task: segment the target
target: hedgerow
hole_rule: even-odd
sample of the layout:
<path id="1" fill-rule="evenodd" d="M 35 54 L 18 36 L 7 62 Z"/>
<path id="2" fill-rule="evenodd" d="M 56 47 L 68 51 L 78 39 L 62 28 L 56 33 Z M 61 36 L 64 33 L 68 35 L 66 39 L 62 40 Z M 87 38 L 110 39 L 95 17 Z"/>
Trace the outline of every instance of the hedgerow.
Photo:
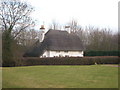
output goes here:
<path id="1" fill-rule="evenodd" d="M 40 65 L 87 65 L 102 64 L 118 64 L 119 63 L 118 58 L 119 57 L 82 57 L 84 58 L 76 57 L 62 57 L 58 58 L 60 57 L 52 58 L 33 58 L 29 57 L 31 58 L 24 58 L 20 61 L 21 63 L 16 66 L 25 66 Z"/>

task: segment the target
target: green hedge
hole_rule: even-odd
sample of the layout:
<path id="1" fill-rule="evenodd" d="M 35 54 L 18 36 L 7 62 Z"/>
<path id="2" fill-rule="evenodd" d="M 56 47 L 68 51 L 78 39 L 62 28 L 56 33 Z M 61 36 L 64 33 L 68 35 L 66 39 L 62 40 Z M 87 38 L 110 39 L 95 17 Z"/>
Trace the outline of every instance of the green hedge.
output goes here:
<path id="1" fill-rule="evenodd" d="M 120 58 L 116 57 L 95 57 L 97 58 L 93 58 L 93 59 L 96 64 L 119 64 L 119 60 L 118 59 Z"/>
<path id="2" fill-rule="evenodd" d="M 120 56 L 120 51 L 85 51 L 84 54 L 84 56 Z"/>
<path id="3" fill-rule="evenodd" d="M 25 58 L 27 59 L 24 58 L 23 60 L 24 64 L 22 64 L 26 66 L 27 64 L 28 66 L 31 65 L 93 65 L 94 63 L 94 61 L 93 60 L 84 58 L 85 59 L 81 58 Z"/>
<path id="4" fill-rule="evenodd" d="M 62 58 L 25 58 L 20 61 L 23 62 L 17 65 L 18 66 L 25 66 L 40 65 L 87 65 L 102 64 L 118 64 L 119 62 L 118 61 L 118 57 L 85 57 L 81 58 L 77 57 L 69 57 L 71 58 L 67 57 L 66 58 L 60 57 Z"/>

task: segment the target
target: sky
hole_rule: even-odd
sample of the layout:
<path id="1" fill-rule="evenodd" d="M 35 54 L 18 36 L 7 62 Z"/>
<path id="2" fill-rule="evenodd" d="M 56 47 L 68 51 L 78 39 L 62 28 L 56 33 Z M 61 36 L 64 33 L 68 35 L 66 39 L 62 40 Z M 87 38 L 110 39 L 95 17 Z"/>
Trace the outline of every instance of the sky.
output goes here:
<path id="1" fill-rule="evenodd" d="M 65 25 L 73 19 L 75 19 L 82 27 L 89 26 L 93 26 L 101 28 L 109 28 L 113 30 L 118 30 L 118 4 L 119 0 L 24 0 L 26 1 L 33 6 L 35 10 L 32 14 L 32 18 L 36 20 L 36 24 L 35 28 L 36 30 L 40 28 L 40 27 L 44 22 L 45 27 L 48 28 L 50 24 L 54 21 L 55 21 L 60 24 L 64 26 Z"/>

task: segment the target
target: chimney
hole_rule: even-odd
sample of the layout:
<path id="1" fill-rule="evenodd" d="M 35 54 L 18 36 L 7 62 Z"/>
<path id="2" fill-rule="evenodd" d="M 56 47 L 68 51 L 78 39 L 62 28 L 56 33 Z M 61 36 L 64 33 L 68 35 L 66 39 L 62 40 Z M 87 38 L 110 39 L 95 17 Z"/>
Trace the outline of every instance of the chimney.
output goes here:
<path id="1" fill-rule="evenodd" d="M 70 26 L 65 26 L 66 31 L 70 34 L 71 33 L 70 28 Z"/>
<path id="2" fill-rule="evenodd" d="M 45 30 L 44 25 L 41 25 L 40 30 L 39 40 L 41 43 L 44 39 L 45 35 Z"/>
<path id="3" fill-rule="evenodd" d="M 41 26 L 40 30 L 44 30 L 45 29 L 43 24 L 42 26 L 41 24 Z"/>

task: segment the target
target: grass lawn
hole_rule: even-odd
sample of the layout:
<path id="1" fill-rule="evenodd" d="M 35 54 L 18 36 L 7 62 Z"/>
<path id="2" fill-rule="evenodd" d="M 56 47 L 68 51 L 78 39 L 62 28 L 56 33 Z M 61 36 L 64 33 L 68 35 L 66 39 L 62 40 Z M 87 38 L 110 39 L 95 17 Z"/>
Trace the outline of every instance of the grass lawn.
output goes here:
<path id="1" fill-rule="evenodd" d="M 92 65 L 88 66 L 86 65 L 84 66 L 34 66 L 16 67 L 4 67 L 2 72 L 3 74 L 3 83 L 2 81 L 3 86 L 1 87 L 6 88 L 118 88 L 118 67 L 107 66 L 101 65 Z"/>
<path id="2" fill-rule="evenodd" d="M 2 89 L 2 67 L 0 67 L 0 89 Z"/>

